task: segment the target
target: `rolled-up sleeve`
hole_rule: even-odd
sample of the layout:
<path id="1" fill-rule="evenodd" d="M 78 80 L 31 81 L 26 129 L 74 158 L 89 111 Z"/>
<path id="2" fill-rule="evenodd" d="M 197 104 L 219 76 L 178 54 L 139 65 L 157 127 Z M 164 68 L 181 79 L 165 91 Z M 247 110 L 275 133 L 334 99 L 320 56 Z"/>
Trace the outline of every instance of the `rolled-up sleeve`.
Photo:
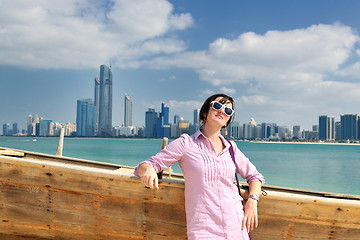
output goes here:
<path id="1" fill-rule="evenodd" d="M 184 153 L 184 151 L 187 139 L 189 136 L 184 134 L 175 140 L 170 143 L 163 149 L 160 152 L 146 160 L 140 163 L 136 166 L 134 170 L 134 175 L 139 177 L 138 173 L 138 169 L 140 165 L 146 163 L 150 165 L 154 168 L 156 172 L 159 172 L 166 168 L 167 168 L 179 161 L 180 161 Z"/>
<path id="2" fill-rule="evenodd" d="M 250 161 L 241 151 L 233 141 L 232 145 L 236 150 L 234 156 L 235 154 L 235 159 L 237 167 L 237 172 L 242 178 L 246 180 L 247 183 L 250 183 L 256 180 L 260 180 L 263 185 L 265 181 L 264 177 Z"/>

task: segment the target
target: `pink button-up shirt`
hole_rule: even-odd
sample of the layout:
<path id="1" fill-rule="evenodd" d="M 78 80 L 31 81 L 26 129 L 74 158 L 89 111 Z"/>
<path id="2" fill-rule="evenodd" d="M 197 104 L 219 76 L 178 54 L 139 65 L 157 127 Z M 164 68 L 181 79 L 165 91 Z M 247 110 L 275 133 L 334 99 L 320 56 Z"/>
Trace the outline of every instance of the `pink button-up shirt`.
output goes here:
<path id="1" fill-rule="evenodd" d="M 249 183 L 255 180 L 265 181 L 263 177 L 245 155 L 239 150 L 234 142 L 231 141 L 237 166 L 236 168 L 229 152 L 230 143 L 221 136 L 222 141 L 225 147 L 221 153 L 217 155 L 209 139 L 203 135 L 201 131 L 197 131 L 196 133 L 190 136 L 186 134 L 175 140 L 168 145 L 156 155 L 141 163 L 135 168 L 134 174 L 138 176 L 137 169 L 140 164 L 147 163 L 151 165 L 158 172 L 178 162 L 182 170 L 185 181 L 185 204 L 187 224 L 187 234 L 189 240 L 210 239 L 214 239 L 218 240 L 223 239 L 234 240 L 249 239 L 246 230 L 241 230 L 243 215 L 242 199 L 238 192 L 237 187 L 233 184 L 235 171 L 243 177 Z"/>

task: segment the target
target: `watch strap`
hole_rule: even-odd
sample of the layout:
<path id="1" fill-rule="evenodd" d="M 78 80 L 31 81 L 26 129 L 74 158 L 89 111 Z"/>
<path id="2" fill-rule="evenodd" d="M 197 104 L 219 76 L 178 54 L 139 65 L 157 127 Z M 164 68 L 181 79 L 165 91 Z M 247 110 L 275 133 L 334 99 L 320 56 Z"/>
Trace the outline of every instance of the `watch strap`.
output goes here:
<path id="1" fill-rule="evenodd" d="M 259 196 L 255 194 L 251 194 L 250 196 L 249 194 L 249 198 L 251 198 L 257 201 L 259 201 Z"/>

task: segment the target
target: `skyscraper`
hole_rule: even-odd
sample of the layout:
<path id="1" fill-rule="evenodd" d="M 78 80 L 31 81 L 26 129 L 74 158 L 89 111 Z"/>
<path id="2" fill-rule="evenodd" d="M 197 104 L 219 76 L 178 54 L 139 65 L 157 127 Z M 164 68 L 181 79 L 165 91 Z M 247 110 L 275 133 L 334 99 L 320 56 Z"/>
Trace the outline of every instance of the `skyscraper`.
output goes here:
<path id="1" fill-rule="evenodd" d="M 341 132 L 340 130 L 342 140 L 355 140 L 359 139 L 359 125 L 358 127 L 359 121 L 359 115 L 357 114 L 345 114 L 340 116 L 341 124 Z"/>
<path id="2" fill-rule="evenodd" d="M 95 85 L 94 96 L 94 104 L 96 108 L 95 112 L 95 132 L 96 136 L 98 134 L 99 118 L 99 101 L 100 95 L 99 97 L 100 91 L 100 81 L 98 77 L 95 77 L 94 81 Z"/>
<path id="3" fill-rule="evenodd" d="M 40 119 L 39 128 L 39 136 L 50 136 L 51 134 L 51 129 L 52 131 L 51 126 L 52 120 L 50 120 L 42 119 L 41 121 Z"/>
<path id="4" fill-rule="evenodd" d="M 112 136 L 112 73 L 110 68 L 104 65 L 100 65 L 100 78 L 99 101 L 99 117 L 98 132 L 98 136 L 102 136 L 104 137 L 108 136 Z"/>
<path id="5" fill-rule="evenodd" d="M 8 123 L 4 124 L 3 125 L 3 135 L 9 135 L 10 128 L 10 124 Z"/>
<path id="6" fill-rule="evenodd" d="M 18 134 L 19 133 L 18 124 L 17 123 L 13 123 L 13 134 Z"/>
<path id="7" fill-rule="evenodd" d="M 301 139 L 302 137 L 302 129 L 300 125 L 297 125 L 293 126 L 293 132 L 294 138 Z"/>
<path id="8" fill-rule="evenodd" d="M 27 135 L 32 136 L 30 135 L 35 135 L 35 133 L 33 133 L 33 129 L 32 125 L 33 121 L 33 117 L 30 113 L 28 116 L 27 123 Z"/>
<path id="9" fill-rule="evenodd" d="M 147 112 L 146 111 L 145 120 L 145 137 L 154 137 L 155 135 L 156 128 L 157 112 L 155 112 L 155 109 L 149 108 Z"/>
<path id="10" fill-rule="evenodd" d="M 125 101 L 124 108 L 124 125 L 125 127 L 132 126 L 132 105 L 133 101 L 131 97 L 132 96 L 126 95 L 125 96 L 124 103 Z"/>
<path id="11" fill-rule="evenodd" d="M 195 109 L 193 113 L 193 124 L 196 125 L 200 124 L 199 119 L 199 117 L 200 109 Z"/>
<path id="12" fill-rule="evenodd" d="M 92 104 L 92 100 L 90 99 L 86 99 L 82 100 L 78 100 L 77 102 L 77 106 L 76 127 L 76 135 L 79 136 L 86 136 L 88 137 L 95 136 L 96 122 L 96 109 L 95 105 Z"/>
<path id="13" fill-rule="evenodd" d="M 161 106 L 161 112 L 160 117 L 163 117 L 163 125 L 169 125 L 169 107 L 166 107 L 164 103 L 162 103 Z"/>
<path id="14" fill-rule="evenodd" d="M 174 115 L 174 124 L 179 124 L 181 117 L 178 115 Z"/>
<path id="15" fill-rule="evenodd" d="M 319 140 L 334 140 L 335 130 L 335 120 L 334 116 L 333 116 L 321 115 L 323 116 L 319 116 Z"/>

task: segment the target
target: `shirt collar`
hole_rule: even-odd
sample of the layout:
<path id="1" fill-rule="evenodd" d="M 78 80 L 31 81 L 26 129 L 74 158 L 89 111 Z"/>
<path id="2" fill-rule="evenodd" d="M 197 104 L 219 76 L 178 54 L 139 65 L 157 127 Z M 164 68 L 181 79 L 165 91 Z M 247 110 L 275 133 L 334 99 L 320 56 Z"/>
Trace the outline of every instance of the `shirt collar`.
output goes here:
<path id="1" fill-rule="evenodd" d="M 194 138 L 194 139 L 198 139 L 200 135 L 201 135 L 206 138 L 203 134 L 200 129 L 198 130 L 193 134 Z"/>
<path id="2" fill-rule="evenodd" d="M 194 139 L 198 139 L 201 136 L 206 139 L 208 138 L 202 133 L 200 129 L 198 130 L 193 134 L 194 138 Z M 225 149 L 227 149 L 231 146 L 229 142 L 220 134 L 220 137 L 222 141 L 225 146 Z"/>

